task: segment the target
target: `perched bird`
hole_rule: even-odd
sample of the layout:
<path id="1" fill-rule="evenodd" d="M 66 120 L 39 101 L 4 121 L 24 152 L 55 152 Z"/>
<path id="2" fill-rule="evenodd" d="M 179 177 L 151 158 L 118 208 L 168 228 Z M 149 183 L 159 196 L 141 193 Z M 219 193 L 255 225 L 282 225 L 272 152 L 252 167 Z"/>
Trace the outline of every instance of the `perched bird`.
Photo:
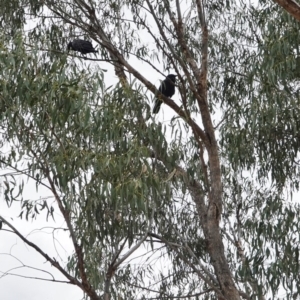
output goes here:
<path id="1" fill-rule="evenodd" d="M 95 49 L 94 49 L 91 42 L 79 39 L 74 39 L 73 41 L 68 43 L 67 49 L 70 50 L 70 49 L 76 51 L 77 51 L 84 55 L 84 54 L 91 53 L 96 53 L 99 51 Z"/>
<path id="2" fill-rule="evenodd" d="M 163 80 L 158 90 L 164 95 L 171 98 L 174 94 L 175 93 L 175 89 L 176 75 L 170 74 L 169 74 L 164 81 Z M 153 109 L 153 114 L 157 114 L 159 112 L 162 102 L 158 97 L 155 101 L 155 103 Z"/>

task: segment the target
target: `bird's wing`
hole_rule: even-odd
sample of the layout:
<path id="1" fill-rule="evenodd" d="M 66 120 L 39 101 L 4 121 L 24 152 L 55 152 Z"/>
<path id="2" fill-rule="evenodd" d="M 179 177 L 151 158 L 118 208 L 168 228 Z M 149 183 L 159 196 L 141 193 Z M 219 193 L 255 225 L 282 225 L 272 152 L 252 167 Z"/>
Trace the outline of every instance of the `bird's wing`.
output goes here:
<path id="1" fill-rule="evenodd" d="M 166 80 L 162 81 L 160 86 L 158 90 L 163 94 L 165 93 L 167 87 L 166 86 L 166 81 L 164 81 Z"/>
<path id="2" fill-rule="evenodd" d="M 93 48 L 92 43 L 89 41 L 85 41 L 87 47 L 89 47 Z"/>

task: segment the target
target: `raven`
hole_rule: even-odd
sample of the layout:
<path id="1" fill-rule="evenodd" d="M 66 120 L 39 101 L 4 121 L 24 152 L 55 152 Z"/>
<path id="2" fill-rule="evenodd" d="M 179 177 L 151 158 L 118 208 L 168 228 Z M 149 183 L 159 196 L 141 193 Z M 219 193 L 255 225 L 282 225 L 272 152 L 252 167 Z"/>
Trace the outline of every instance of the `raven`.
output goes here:
<path id="1" fill-rule="evenodd" d="M 171 98 L 174 94 L 175 93 L 175 89 L 176 75 L 170 74 L 169 74 L 164 81 L 163 80 L 158 90 L 164 95 Z M 157 114 L 159 112 L 162 102 L 158 97 L 155 101 L 155 103 L 153 109 L 153 114 Z"/>
<path id="2" fill-rule="evenodd" d="M 70 49 L 76 51 L 77 51 L 84 55 L 84 54 L 91 53 L 97 53 L 98 51 L 99 50 L 95 50 L 92 45 L 91 42 L 79 39 L 74 39 L 73 41 L 68 43 L 67 49 L 70 50 Z"/>

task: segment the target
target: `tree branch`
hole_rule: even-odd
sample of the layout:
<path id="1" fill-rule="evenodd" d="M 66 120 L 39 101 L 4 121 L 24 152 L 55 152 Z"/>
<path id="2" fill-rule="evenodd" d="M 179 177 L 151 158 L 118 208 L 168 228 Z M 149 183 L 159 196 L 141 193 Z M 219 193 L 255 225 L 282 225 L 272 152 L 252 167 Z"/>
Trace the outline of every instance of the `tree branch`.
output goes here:
<path id="1" fill-rule="evenodd" d="M 292 16 L 299 21 L 300 21 L 300 5 L 294 1 L 292 0 L 272 0 L 279 5 L 285 10 Z"/>
<path id="2" fill-rule="evenodd" d="M 41 161 L 36 153 L 32 149 L 31 151 L 34 156 L 40 164 L 43 171 L 50 185 L 53 194 L 55 198 L 59 208 L 63 216 L 68 228 L 71 238 L 75 251 L 78 261 L 78 265 L 80 276 L 82 281 L 81 285 L 85 293 L 90 296 L 91 299 L 95 300 L 99 300 L 101 299 L 97 294 L 90 284 L 88 280 L 84 265 L 84 255 L 81 247 L 78 243 L 71 221 L 70 214 L 71 212 L 63 206 L 62 202 L 58 194 L 54 183 L 50 175 L 49 167 L 45 158 Z"/>
<path id="3" fill-rule="evenodd" d="M 12 230 L 23 242 L 29 246 L 34 249 L 46 259 L 46 261 L 50 262 L 52 266 L 56 268 L 68 279 L 70 284 L 72 284 L 76 285 L 82 289 L 84 292 L 84 288 L 83 286 L 79 281 L 64 270 L 56 260 L 51 258 L 35 244 L 31 242 L 27 239 L 11 224 L 5 219 L 1 216 L 0 215 L 0 220 L 10 228 L 12 229 Z"/>
<path id="4" fill-rule="evenodd" d="M 199 277 L 218 294 L 221 296 L 222 296 L 222 294 L 220 290 L 215 286 L 213 282 L 210 281 L 210 279 L 208 279 L 200 272 L 196 266 L 189 261 L 186 256 L 183 255 L 178 249 L 178 247 L 175 247 L 173 243 L 170 243 L 164 238 L 163 237 L 153 233 L 149 232 L 148 235 L 152 237 L 156 238 L 160 240 L 170 247 L 173 251 L 175 251 L 186 264 L 195 272 L 196 272 Z"/>

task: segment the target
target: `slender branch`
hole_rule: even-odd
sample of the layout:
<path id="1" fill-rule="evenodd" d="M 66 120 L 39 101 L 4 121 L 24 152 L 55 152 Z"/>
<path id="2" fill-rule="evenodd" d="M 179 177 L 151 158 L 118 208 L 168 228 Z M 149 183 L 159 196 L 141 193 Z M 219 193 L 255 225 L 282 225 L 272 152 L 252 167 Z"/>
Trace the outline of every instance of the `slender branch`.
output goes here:
<path id="1" fill-rule="evenodd" d="M 114 274 L 117 269 L 131 254 L 137 250 L 146 239 L 148 235 L 148 233 L 146 233 L 142 239 L 133 247 L 120 259 L 117 262 L 113 263 L 116 258 L 120 253 L 122 248 L 124 247 L 125 243 L 123 243 L 123 244 L 110 265 L 106 274 L 106 277 L 104 291 L 104 300 L 109 300 L 110 298 L 110 286 L 111 280 Z"/>
<path id="2" fill-rule="evenodd" d="M 100 300 L 100 298 L 95 291 L 91 286 L 88 280 L 87 273 L 86 275 L 84 264 L 84 255 L 81 247 L 78 243 L 71 221 L 70 214 L 70 209 L 65 209 L 59 196 L 54 183 L 50 175 L 49 167 L 45 158 L 44 158 L 42 163 L 37 154 L 32 150 L 31 151 L 38 162 L 39 161 L 41 165 L 41 169 L 42 169 L 51 187 L 51 190 L 54 195 L 55 199 L 67 225 L 71 238 L 76 254 L 78 261 L 78 266 L 82 282 L 81 284 L 84 291 L 94 300 Z"/>
<path id="3" fill-rule="evenodd" d="M 130 282 L 126 281 L 127 284 L 133 287 L 141 289 L 149 292 L 162 294 L 167 296 L 166 293 L 162 292 L 164 291 L 159 291 L 145 287 L 135 284 L 134 284 Z"/>
<path id="4" fill-rule="evenodd" d="M 0 270 L 0 273 L 3 273 L 3 274 L 0 278 L 5 275 L 5 276 L 12 276 L 24 278 L 28 279 L 32 279 L 36 280 L 52 282 L 58 283 L 62 283 L 73 284 L 73 285 L 75 284 L 69 281 L 66 281 L 53 279 L 49 279 L 37 277 L 27 276 L 18 274 L 10 273 L 5 272 L 5 274 L 2 272 Z"/>
<path id="5" fill-rule="evenodd" d="M 148 300 L 153 299 L 187 299 L 199 296 L 213 291 L 213 289 L 207 289 L 207 290 L 197 293 L 193 294 L 189 294 L 184 296 L 173 296 L 165 295 L 165 292 L 164 295 L 166 296 L 162 296 L 151 298 L 147 298 Z M 127 283 L 127 284 L 136 288 L 137 288 L 151 292 L 159 294 L 160 294 L 163 292 L 155 290 L 138 285 L 128 282 Z"/>
<path id="6" fill-rule="evenodd" d="M 186 66 L 186 64 L 182 58 L 178 56 L 174 49 L 170 43 L 169 40 L 166 36 L 161 25 L 151 4 L 149 0 L 146 0 L 147 3 L 150 10 L 150 12 L 154 19 L 161 35 L 164 41 L 170 50 L 173 56 L 180 64 L 181 68 L 182 68 L 189 83 L 189 86 L 195 97 L 196 98 L 198 98 L 198 93 L 193 81 L 190 75 L 190 73 Z M 178 31 L 178 28 L 177 23 L 174 18 L 171 11 L 170 10 L 168 4 L 164 4 L 168 12 L 169 17 L 171 20 L 176 30 Z"/>
<path id="7" fill-rule="evenodd" d="M 154 10 L 148 0 L 146 0 L 150 10 L 150 12 L 154 19 L 161 35 L 168 46 L 169 44 L 169 48 L 173 56 L 180 64 L 188 81 L 190 90 L 192 91 L 196 99 L 199 97 L 196 86 L 195 87 L 194 82 L 191 77 L 188 69 L 184 60 L 175 53 L 175 51 L 170 44 L 169 41 L 165 35 L 165 34 L 162 27 L 157 18 Z M 180 26 L 175 19 L 170 9 L 169 3 L 168 2 L 164 0 L 165 4 L 165 7 L 168 13 L 168 15 L 174 26 L 177 32 L 180 43 L 180 45 L 183 49 L 183 54 L 187 47 L 185 41 L 184 41 L 182 32 L 180 33 L 178 28 L 181 26 L 182 28 L 182 21 Z"/>
<path id="8" fill-rule="evenodd" d="M 164 238 L 163 237 L 153 233 L 149 232 L 148 235 L 156 238 L 162 241 L 167 245 L 174 251 L 175 251 L 180 258 L 195 272 L 196 272 L 199 277 L 200 278 L 214 290 L 218 295 L 222 296 L 222 294 L 220 290 L 208 279 L 200 272 L 196 266 L 187 259 L 187 257 L 182 254 L 181 251 L 178 250 L 178 247 L 175 247 L 171 244 Z"/>
<path id="9" fill-rule="evenodd" d="M 173 56 L 169 54 L 166 50 L 166 48 L 160 41 L 154 33 L 144 21 L 140 16 L 136 16 L 140 19 L 141 24 L 146 28 L 148 32 L 152 37 L 159 49 L 162 51 L 163 55 L 168 58 L 172 65 L 178 75 L 181 84 L 179 87 L 179 91 L 182 98 L 182 101 L 184 109 L 186 115 L 190 114 L 187 107 L 186 103 L 187 103 L 186 99 L 187 91 L 185 81 L 184 81 L 177 64 Z M 153 64 L 144 58 L 140 57 L 133 53 L 128 53 L 134 55 L 138 58 L 144 61 L 149 64 L 152 68 L 162 75 L 165 76 L 165 74 L 164 74 L 157 69 Z M 187 74 L 187 77 L 189 77 L 189 74 Z M 150 11 L 146 9 L 148 12 Z M 183 91 L 180 90 L 182 89 Z"/>
<path id="10" fill-rule="evenodd" d="M 111 264 L 112 265 L 114 265 L 117 259 L 121 253 L 127 241 L 127 238 L 125 238 L 123 243 L 120 248 L 113 257 Z"/>
<path id="11" fill-rule="evenodd" d="M 106 59 L 96 59 L 90 58 L 83 56 L 72 54 L 67 53 L 69 56 L 86 60 L 93 61 L 110 62 L 115 62 L 118 60 Z M 66 53 L 66 52 L 44 48 L 38 48 L 39 51 L 43 51 L 48 52 L 59 54 L 65 55 Z M 31 45 L 26 43 L 23 44 L 27 46 L 30 48 L 35 48 Z"/>
<path id="12" fill-rule="evenodd" d="M 182 16 L 181 11 L 180 4 L 179 0 L 176 0 L 176 4 L 178 19 L 178 23 L 181 24 L 182 24 Z"/>
<path id="13" fill-rule="evenodd" d="M 231 243 L 236 246 L 236 242 L 234 237 L 233 239 L 226 230 L 222 229 L 221 230 L 222 234 L 224 234 Z"/>
<path id="14" fill-rule="evenodd" d="M 213 289 L 208 289 L 202 292 L 197 293 L 189 295 L 181 296 L 165 296 L 167 297 L 162 296 L 151 298 L 147 298 L 147 300 L 162 300 L 167 299 L 165 300 L 174 299 L 188 299 L 198 297 L 205 294 L 213 291 Z"/>
<path id="15" fill-rule="evenodd" d="M 201 268 L 207 275 L 216 286 L 218 283 L 217 279 L 211 274 L 211 273 L 203 264 L 191 249 L 187 243 L 185 242 L 184 241 L 184 246 L 187 250 L 190 255 L 195 259 Z"/>
<path id="16" fill-rule="evenodd" d="M 115 268 L 119 267 L 129 256 L 139 248 L 146 239 L 148 235 L 148 234 L 147 232 L 141 240 L 140 238 L 140 241 L 125 254 L 124 255 L 122 258 L 117 261 L 114 265 Z"/>
<path id="17" fill-rule="evenodd" d="M 206 26 L 205 15 L 204 10 L 202 4 L 202 0 L 196 0 L 197 9 L 198 13 L 199 20 L 202 28 L 205 26 Z"/>
<path id="18" fill-rule="evenodd" d="M 53 278 L 50 280 L 55 280 L 54 276 L 49 272 L 41 269 L 39 268 L 31 267 L 26 265 L 19 259 L 13 255 L 9 253 L 0 253 L 0 255 L 6 255 L 10 256 L 14 258 L 18 261 L 20 262 L 21 266 L 15 267 L 8 270 L 4 272 L 0 272 L 4 275 L 0 276 L 0 278 L 3 277 L 7 275 L 12 275 L 11 271 L 23 268 L 29 268 L 27 269 L 35 270 L 40 272 L 45 273 L 51 276 Z M 10 229 L 9 232 L 11 232 Z M 49 280 L 51 279 L 46 279 Z"/>
<path id="19" fill-rule="evenodd" d="M 142 25 L 146 28 L 148 32 L 151 36 L 160 50 L 162 51 L 163 55 L 168 58 L 171 63 L 177 74 L 180 74 L 180 69 L 179 71 L 178 65 L 175 60 L 174 56 L 173 56 L 169 53 L 166 50 L 166 48 L 159 38 L 155 34 L 151 29 L 140 16 L 136 16 L 140 19 Z M 157 69 L 157 68 L 151 65 L 156 71 Z M 147 12 L 149 12 L 150 11 L 145 8 Z M 178 76 L 182 79 L 180 75 Z"/>
<path id="20" fill-rule="evenodd" d="M 12 229 L 13 233 L 15 233 L 23 242 L 29 246 L 34 249 L 46 259 L 46 261 L 50 262 L 52 266 L 56 268 L 68 279 L 70 284 L 76 285 L 82 289 L 83 290 L 84 290 L 83 286 L 79 281 L 64 270 L 56 260 L 51 258 L 35 244 L 31 242 L 22 235 L 13 225 L 1 216 L 0 215 L 0 220 L 10 228 Z"/>
<path id="21" fill-rule="evenodd" d="M 137 54 L 129 52 L 127 52 L 127 53 L 132 55 L 145 62 L 150 65 L 153 69 L 163 76 L 165 76 L 165 74 L 158 69 L 155 65 L 148 60 L 143 57 L 137 55 Z"/>
<path id="22" fill-rule="evenodd" d="M 215 127 L 214 125 L 214 129 L 218 129 L 218 128 L 227 118 L 230 114 L 232 112 L 233 108 L 230 108 L 226 110 L 223 117 L 218 123 Z"/>
<path id="23" fill-rule="evenodd" d="M 95 299 L 99 300 L 101 299 L 92 288 L 88 280 L 87 273 L 86 275 L 84 264 L 84 255 L 82 249 L 82 248 L 78 243 L 72 224 L 71 225 L 70 211 L 64 208 L 55 187 L 54 183 L 51 178 L 50 175 L 49 169 L 47 167 L 46 171 L 46 175 L 51 186 L 52 190 L 53 193 L 57 201 L 59 208 L 63 215 L 70 233 L 71 237 L 75 250 L 78 261 L 78 267 L 80 272 L 80 276 L 82 280 L 82 286 L 84 287 L 84 291 L 92 298 L 90 299 Z"/>

